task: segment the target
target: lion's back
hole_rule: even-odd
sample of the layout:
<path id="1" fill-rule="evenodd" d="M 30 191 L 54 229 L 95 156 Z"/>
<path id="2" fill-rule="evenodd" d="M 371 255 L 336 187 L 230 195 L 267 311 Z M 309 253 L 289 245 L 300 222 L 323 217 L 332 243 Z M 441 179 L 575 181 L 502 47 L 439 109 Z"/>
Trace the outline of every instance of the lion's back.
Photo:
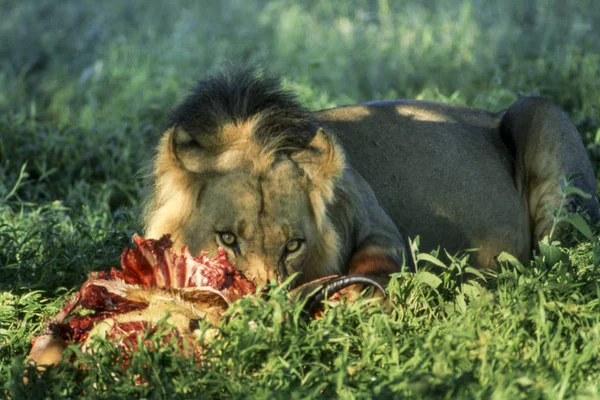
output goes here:
<path id="1" fill-rule="evenodd" d="M 320 111 L 314 114 L 328 129 L 336 134 L 345 149 L 349 163 L 372 187 L 382 205 L 405 237 L 421 236 L 422 250 L 428 250 L 441 245 L 452 251 L 467 248 L 478 247 L 482 249 L 477 255 L 485 265 L 490 263 L 489 257 L 499 248 L 527 257 L 530 250 L 529 223 L 525 205 L 516 188 L 513 177 L 512 156 L 500 138 L 498 128 L 502 114 L 432 102 L 401 101 L 369 103 Z"/>

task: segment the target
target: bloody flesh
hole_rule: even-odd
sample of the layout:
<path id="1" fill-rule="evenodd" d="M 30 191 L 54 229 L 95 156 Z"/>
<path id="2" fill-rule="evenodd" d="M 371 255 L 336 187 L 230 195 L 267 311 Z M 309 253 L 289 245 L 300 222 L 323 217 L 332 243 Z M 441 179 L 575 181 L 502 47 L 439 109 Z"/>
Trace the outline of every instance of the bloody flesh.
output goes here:
<path id="1" fill-rule="evenodd" d="M 50 321 L 44 334 L 32 340 L 34 345 L 29 357 L 36 362 L 36 354 L 41 354 L 47 349 L 35 347 L 38 339 L 52 337 L 52 343 L 63 340 L 65 344 L 83 344 L 101 321 L 107 325 L 103 331 L 109 339 L 117 340 L 120 345 L 130 349 L 134 344 L 138 333 L 153 327 L 151 322 L 144 320 L 144 315 L 151 315 L 151 308 L 158 304 L 162 306 L 157 313 L 164 309 L 165 298 L 168 304 L 170 297 L 185 314 L 187 307 L 196 311 L 203 308 L 217 308 L 217 317 L 220 310 L 239 298 L 256 291 L 256 286 L 230 264 L 225 251 L 220 248 L 216 257 L 211 259 L 204 252 L 198 257 L 193 257 L 185 246 L 178 255 L 171 251 L 172 242 L 167 234 L 158 240 L 145 239 L 135 234 L 134 239 L 137 248 L 124 250 L 121 256 L 121 269 L 113 269 L 109 272 L 93 272 L 79 290 L 54 318 Z M 159 304 L 154 302 L 153 298 L 160 298 Z M 39 342 L 46 343 L 48 339 Z M 174 334 L 178 333 L 175 327 Z"/>

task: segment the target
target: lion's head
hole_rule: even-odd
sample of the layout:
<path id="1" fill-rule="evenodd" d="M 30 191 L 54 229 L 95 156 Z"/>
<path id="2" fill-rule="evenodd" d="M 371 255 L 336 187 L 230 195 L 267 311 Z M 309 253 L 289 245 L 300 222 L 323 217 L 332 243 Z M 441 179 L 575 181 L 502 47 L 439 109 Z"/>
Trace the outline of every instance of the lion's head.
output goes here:
<path id="1" fill-rule="evenodd" d="M 340 239 L 329 219 L 327 207 L 333 201 L 335 185 L 344 171 L 344 155 L 334 138 L 315 125 L 309 113 L 287 92 L 281 90 L 277 80 L 261 77 L 253 70 L 230 70 L 201 81 L 172 113 L 167 132 L 162 137 L 154 164 L 152 191 L 145 213 L 146 237 L 157 238 L 169 232 L 177 246 L 188 245 L 193 255 L 204 251 L 215 254 L 219 246 L 228 251 L 230 262 L 260 285 L 272 280 L 280 282 L 295 272 L 301 272 L 299 284 L 327 274 L 340 272 Z"/>

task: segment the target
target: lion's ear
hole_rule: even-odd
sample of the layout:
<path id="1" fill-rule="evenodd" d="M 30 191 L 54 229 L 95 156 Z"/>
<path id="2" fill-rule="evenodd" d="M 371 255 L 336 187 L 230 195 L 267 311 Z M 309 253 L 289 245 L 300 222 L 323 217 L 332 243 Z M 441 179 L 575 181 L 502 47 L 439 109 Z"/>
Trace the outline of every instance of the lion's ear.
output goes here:
<path id="1" fill-rule="evenodd" d="M 315 136 L 309 144 L 307 148 L 296 153 L 292 157 L 306 173 L 310 181 L 310 188 L 311 194 L 315 191 L 325 204 L 329 203 L 333 200 L 335 183 L 342 176 L 345 163 L 344 153 L 334 137 L 321 128 L 319 128 Z"/>
<path id="2" fill-rule="evenodd" d="M 196 140 L 181 127 L 177 125 L 175 125 L 167 132 L 170 150 L 182 168 L 190 172 L 199 173 L 206 170 L 206 161 L 205 152 L 198 141 Z"/>

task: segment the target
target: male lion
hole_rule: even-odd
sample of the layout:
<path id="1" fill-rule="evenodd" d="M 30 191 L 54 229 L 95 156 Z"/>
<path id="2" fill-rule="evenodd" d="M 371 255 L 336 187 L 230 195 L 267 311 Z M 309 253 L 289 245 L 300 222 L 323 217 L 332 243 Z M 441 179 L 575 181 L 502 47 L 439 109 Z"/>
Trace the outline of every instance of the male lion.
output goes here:
<path id="1" fill-rule="evenodd" d="M 281 89 L 277 79 L 262 76 L 254 70 L 233 68 L 200 81 L 170 115 L 169 127 L 159 143 L 153 171 L 152 193 L 145 209 L 146 238 L 157 238 L 169 232 L 176 246 L 188 245 L 194 255 L 203 250 L 215 254 L 219 246 L 227 250 L 231 262 L 257 284 L 283 280 L 294 272 L 301 272 L 296 285 L 329 275 L 368 275 L 385 282 L 389 276 L 411 262 L 406 251 L 407 238 L 420 235 L 422 251 L 443 247 L 451 253 L 467 248 L 478 248 L 470 262 L 480 268 L 495 269 L 497 255 L 506 250 L 524 262 L 530 258 L 533 246 L 552 228 L 552 217 L 545 204 L 557 207 L 561 197 L 559 177 L 581 174 L 573 185 L 593 196 L 589 199 L 570 197 L 568 211 L 586 211 L 594 222 L 598 219 L 597 184 L 579 134 L 565 113 L 552 103 L 538 98 L 521 98 L 507 110 L 494 113 L 464 107 L 425 101 L 383 101 L 341 107 L 310 113 L 298 103 L 293 94 Z"/>

